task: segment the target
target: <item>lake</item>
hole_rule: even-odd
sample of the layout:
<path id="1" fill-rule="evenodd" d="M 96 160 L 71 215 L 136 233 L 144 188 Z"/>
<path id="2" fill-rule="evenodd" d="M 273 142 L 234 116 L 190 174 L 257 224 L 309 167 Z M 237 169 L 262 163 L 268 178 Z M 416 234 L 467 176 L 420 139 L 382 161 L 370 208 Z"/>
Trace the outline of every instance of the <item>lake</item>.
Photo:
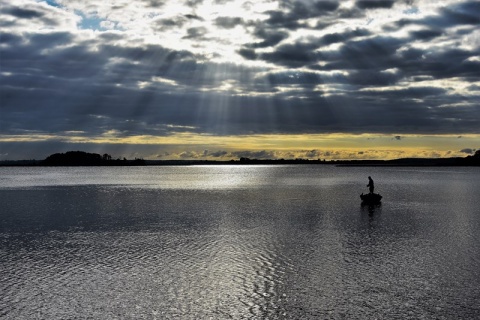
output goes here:
<path id="1" fill-rule="evenodd" d="M 480 319 L 480 168 L 335 167 L 328 165 L 264 166 L 213 166 L 139 167 L 0 167 L 0 318 L 5 319 L 401 319 Z M 382 204 L 374 207 L 361 206 L 359 194 L 367 191 L 368 175 L 374 179 L 377 192 L 383 196 Z"/>

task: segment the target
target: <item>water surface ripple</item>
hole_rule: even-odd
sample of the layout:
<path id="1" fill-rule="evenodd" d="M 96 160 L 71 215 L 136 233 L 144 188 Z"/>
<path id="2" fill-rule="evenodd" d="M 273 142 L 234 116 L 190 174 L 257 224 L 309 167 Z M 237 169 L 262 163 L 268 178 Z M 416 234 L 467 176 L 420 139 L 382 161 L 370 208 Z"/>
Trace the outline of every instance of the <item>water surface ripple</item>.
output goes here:
<path id="1" fill-rule="evenodd" d="M 200 166 L 196 167 L 88 168 L 0 168 L 0 319 L 308 319 L 480 319 L 480 210 L 477 200 L 480 187 L 480 172 L 474 168 L 339 168 L 327 166 Z M 380 207 L 361 207 L 358 194 L 366 191 L 367 175 L 372 175 L 384 200 Z"/>

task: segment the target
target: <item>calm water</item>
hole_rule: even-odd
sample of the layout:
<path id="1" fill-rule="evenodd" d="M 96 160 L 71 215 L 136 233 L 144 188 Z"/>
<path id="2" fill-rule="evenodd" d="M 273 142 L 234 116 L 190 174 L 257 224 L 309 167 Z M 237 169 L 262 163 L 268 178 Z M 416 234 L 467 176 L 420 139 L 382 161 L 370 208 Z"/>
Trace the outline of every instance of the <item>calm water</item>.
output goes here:
<path id="1" fill-rule="evenodd" d="M 328 166 L 194 166 L 186 167 L 41 168 L 0 168 L 0 319 L 341 319 L 480 319 L 480 170 L 476 168 L 339 168 Z M 367 192 L 368 174 L 376 181 L 376 191 L 385 196 L 382 205 L 374 208 L 361 207 L 359 193 Z"/>

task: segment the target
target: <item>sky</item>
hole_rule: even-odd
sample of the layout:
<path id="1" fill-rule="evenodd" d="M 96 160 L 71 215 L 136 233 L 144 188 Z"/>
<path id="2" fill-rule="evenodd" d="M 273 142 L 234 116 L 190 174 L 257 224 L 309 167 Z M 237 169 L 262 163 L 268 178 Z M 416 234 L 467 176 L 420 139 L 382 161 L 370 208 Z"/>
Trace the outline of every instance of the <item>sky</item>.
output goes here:
<path id="1" fill-rule="evenodd" d="M 244 157 L 263 159 L 386 159 L 410 157 L 440 157 L 467 156 L 480 148 L 480 1 L 428 0 L 262 0 L 248 1 L 226 0 L 107 0 L 103 1 L 77 0 L 0 0 L 0 160 L 43 159 L 53 153 L 75 150 L 110 154 L 115 158 L 232 160 Z"/>

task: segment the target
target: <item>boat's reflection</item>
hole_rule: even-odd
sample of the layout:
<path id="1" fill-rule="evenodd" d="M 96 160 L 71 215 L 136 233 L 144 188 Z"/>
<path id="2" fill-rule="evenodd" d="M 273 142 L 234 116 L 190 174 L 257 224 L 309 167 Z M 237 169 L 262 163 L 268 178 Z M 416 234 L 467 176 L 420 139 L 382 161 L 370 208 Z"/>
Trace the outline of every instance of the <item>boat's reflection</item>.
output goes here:
<path id="1" fill-rule="evenodd" d="M 372 215 L 376 213 L 374 212 L 380 212 L 381 210 L 381 202 L 376 204 L 371 204 L 363 202 L 361 204 L 361 208 L 363 212 L 368 211 L 369 215 Z"/>

